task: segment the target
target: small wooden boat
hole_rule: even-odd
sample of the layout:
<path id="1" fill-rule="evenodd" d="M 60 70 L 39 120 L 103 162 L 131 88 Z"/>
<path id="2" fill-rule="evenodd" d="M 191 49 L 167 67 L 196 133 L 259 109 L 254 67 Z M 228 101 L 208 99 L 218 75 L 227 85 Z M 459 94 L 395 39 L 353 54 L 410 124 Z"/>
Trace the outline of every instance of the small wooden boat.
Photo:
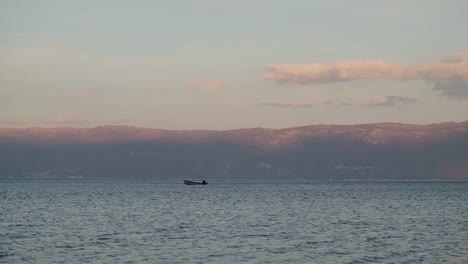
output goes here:
<path id="1" fill-rule="evenodd" d="M 185 185 L 206 185 L 208 184 L 204 179 L 202 182 L 198 182 L 186 180 L 183 180 Z"/>

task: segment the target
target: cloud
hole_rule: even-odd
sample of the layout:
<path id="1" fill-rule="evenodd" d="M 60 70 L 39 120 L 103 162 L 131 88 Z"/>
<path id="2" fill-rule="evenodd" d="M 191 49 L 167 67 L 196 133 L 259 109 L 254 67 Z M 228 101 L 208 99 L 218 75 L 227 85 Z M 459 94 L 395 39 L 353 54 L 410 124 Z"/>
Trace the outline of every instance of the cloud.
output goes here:
<path id="1" fill-rule="evenodd" d="M 188 82 L 189 86 L 200 91 L 209 92 L 213 92 L 221 90 L 227 87 L 227 83 L 224 81 L 211 80 L 201 79 L 193 79 Z"/>
<path id="2" fill-rule="evenodd" d="M 459 53 L 442 59 L 433 63 L 408 65 L 400 64 L 395 64 L 383 61 L 348 61 L 325 64 L 326 63 L 300 64 L 277 64 L 265 66 L 270 73 L 264 75 L 264 79 L 273 80 L 279 83 L 286 83 L 307 85 L 310 84 L 340 82 L 359 80 L 427 80 L 431 81 L 444 80 L 468 80 L 468 53 Z"/>
<path id="3" fill-rule="evenodd" d="M 263 77 L 266 79 L 274 80 L 280 83 L 307 84 L 338 82 L 356 80 L 374 80 L 397 79 L 404 75 L 404 70 L 400 67 L 391 63 L 381 62 L 361 62 L 340 62 L 332 64 L 279 64 L 267 66 L 271 74 L 267 74 Z"/>
<path id="4" fill-rule="evenodd" d="M 259 106 L 280 108 L 307 108 L 316 106 L 321 105 L 344 106 L 349 106 L 372 107 L 382 107 L 386 106 L 388 107 L 402 105 L 408 105 L 417 102 L 417 99 L 409 97 L 389 95 L 384 97 L 358 103 L 348 102 L 320 101 L 309 101 L 287 102 L 263 102 L 256 105 Z"/>
<path id="5" fill-rule="evenodd" d="M 468 58 L 468 53 L 459 53 L 457 54 L 453 54 L 440 59 L 439 61 L 443 63 L 460 63 L 467 60 Z"/>
<path id="6" fill-rule="evenodd" d="M 384 96 L 384 97 L 376 99 L 366 102 L 362 103 L 362 106 L 369 107 L 384 107 L 400 105 L 407 105 L 416 102 L 417 100 L 413 98 L 400 96 Z"/>
<path id="7" fill-rule="evenodd" d="M 434 90 L 439 91 L 441 95 L 447 97 L 448 99 L 461 100 L 468 99 L 468 84 L 466 81 L 462 80 L 439 80 L 434 83 Z"/>
<path id="8" fill-rule="evenodd" d="M 306 108 L 316 106 L 324 103 L 317 101 L 315 102 L 292 102 L 288 103 L 268 102 L 263 102 L 258 104 L 258 106 L 274 107 L 281 108 Z"/>

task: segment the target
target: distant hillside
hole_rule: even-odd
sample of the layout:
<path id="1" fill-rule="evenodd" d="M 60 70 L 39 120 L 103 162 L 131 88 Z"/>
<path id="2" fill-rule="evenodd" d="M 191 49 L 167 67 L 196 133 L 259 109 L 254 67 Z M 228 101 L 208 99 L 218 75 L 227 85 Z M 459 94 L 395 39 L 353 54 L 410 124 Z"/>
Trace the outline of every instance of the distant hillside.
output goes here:
<path id="1" fill-rule="evenodd" d="M 392 123 L 352 125 L 319 125 L 279 129 L 258 128 L 221 131 L 197 130 L 193 131 L 183 130 L 178 131 L 120 126 L 111 126 L 91 128 L 0 128 L 0 178 L 148 178 L 157 179 L 180 178 L 227 179 L 244 178 L 353 179 L 451 179 L 468 180 L 468 122 L 457 123 L 451 122 L 428 125 L 411 125 Z"/>

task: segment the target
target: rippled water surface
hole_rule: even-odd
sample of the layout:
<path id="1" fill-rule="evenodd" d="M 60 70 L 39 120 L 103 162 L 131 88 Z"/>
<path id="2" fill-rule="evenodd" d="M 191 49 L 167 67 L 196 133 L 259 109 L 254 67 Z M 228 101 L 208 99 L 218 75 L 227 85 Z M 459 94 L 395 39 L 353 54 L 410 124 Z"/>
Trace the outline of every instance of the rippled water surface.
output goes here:
<path id="1" fill-rule="evenodd" d="M 320 182 L 211 182 L 206 186 L 185 186 L 180 182 L 128 181 L 0 181 L 0 262 L 5 263 L 438 263 L 468 263 L 468 183 L 456 182 L 357 182 L 328 183 Z"/>

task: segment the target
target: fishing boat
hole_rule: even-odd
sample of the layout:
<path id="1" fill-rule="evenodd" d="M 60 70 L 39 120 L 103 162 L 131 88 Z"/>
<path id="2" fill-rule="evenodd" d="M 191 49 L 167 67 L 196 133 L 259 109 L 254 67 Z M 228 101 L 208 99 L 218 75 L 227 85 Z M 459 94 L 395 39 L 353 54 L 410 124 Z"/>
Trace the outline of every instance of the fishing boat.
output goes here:
<path id="1" fill-rule="evenodd" d="M 185 185 L 206 185 L 208 184 L 204 179 L 202 182 L 198 182 L 186 180 L 183 180 Z"/>

